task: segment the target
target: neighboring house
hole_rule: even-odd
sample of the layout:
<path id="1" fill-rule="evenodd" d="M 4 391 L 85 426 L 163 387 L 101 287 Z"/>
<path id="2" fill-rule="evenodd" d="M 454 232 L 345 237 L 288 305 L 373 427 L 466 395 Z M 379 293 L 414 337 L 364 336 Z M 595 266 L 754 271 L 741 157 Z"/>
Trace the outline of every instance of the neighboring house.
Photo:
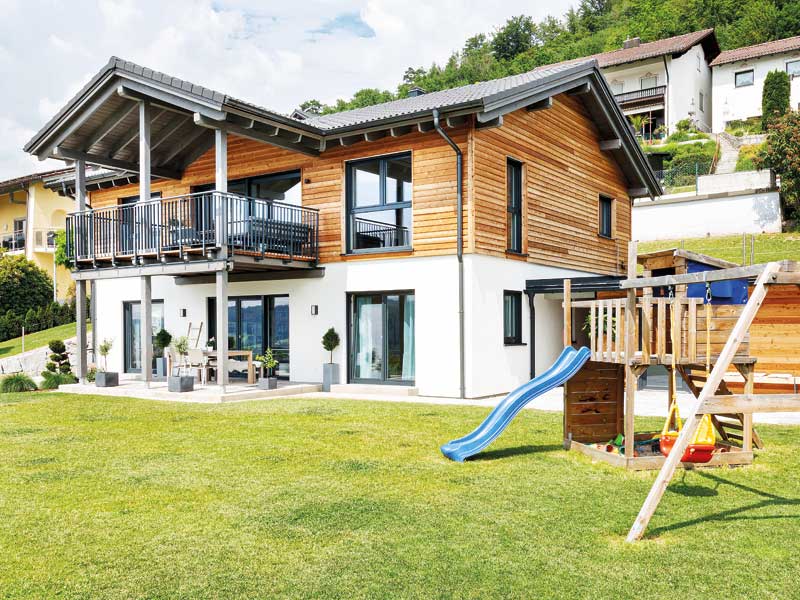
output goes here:
<path id="1" fill-rule="evenodd" d="M 536 299 L 532 311 L 523 295 L 527 282 L 551 278 L 625 274 L 631 228 L 631 197 L 662 192 L 595 61 L 545 67 L 523 74 L 335 114 L 294 119 L 179 79 L 114 58 L 25 146 L 27 153 L 75 161 L 76 212 L 68 226 L 78 298 L 86 294 L 86 281 L 95 282 L 97 339 L 115 339 L 108 369 L 136 373 L 152 363 L 151 331 L 164 327 L 176 336 L 192 331 L 192 345 L 213 337 L 223 365 L 229 349 L 275 350 L 280 360 L 279 375 L 296 381 L 319 382 L 328 357 L 319 340 L 331 325 L 342 335 L 342 346 L 333 353 L 346 383 L 407 385 L 425 395 L 478 397 L 505 392 L 546 368 L 563 347 L 561 301 Z M 86 162 L 138 174 L 138 185 L 119 185 L 89 192 L 92 210 L 82 210 Z M 79 315 L 78 334 L 85 339 L 85 315 Z M 79 374 L 86 372 L 85 354 L 77 359 Z"/>
<path id="2" fill-rule="evenodd" d="M 74 203 L 62 197 L 45 187 L 44 182 L 47 178 L 71 173 L 72 169 L 66 170 L 60 170 L 24 176 L 0 182 L 0 248 L 5 252 L 24 255 L 47 272 L 50 277 L 55 279 L 57 298 L 64 299 L 72 282 L 69 271 L 61 267 L 54 268 L 55 238 L 57 232 L 64 230 L 67 213 L 74 210 Z"/>
<path id="3" fill-rule="evenodd" d="M 702 131 L 710 131 L 712 124 L 712 80 L 710 63 L 721 52 L 713 28 L 641 44 L 639 37 L 624 41 L 623 48 L 590 56 L 579 60 L 596 59 L 623 111 L 627 116 L 646 115 L 649 120 L 644 132 L 645 137 L 652 137 L 657 129 L 662 128 L 668 134 L 675 131 L 677 122 L 688 118 Z"/>
<path id="4" fill-rule="evenodd" d="M 763 86 L 767 73 L 775 70 L 787 72 L 791 79 L 791 98 L 790 105 L 794 110 L 800 107 L 800 36 L 789 38 L 722 52 L 712 61 L 714 109 L 713 114 L 713 131 L 717 133 L 724 131 L 730 121 L 747 119 L 761 116 Z"/>

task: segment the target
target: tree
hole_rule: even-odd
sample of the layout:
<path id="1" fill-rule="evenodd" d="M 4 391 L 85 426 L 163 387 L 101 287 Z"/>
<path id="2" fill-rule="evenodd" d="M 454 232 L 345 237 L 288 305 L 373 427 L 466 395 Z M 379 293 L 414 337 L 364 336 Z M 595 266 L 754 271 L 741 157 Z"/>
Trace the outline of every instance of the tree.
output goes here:
<path id="1" fill-rule="evenodd" d="M 762 130 L 768 131 L 769 126 L 778 118 L 788 112 L 790 105 L 791 83 L 788 74 L 784 71 L 775 70 L 768 73 L 765 79 L 762 94 Z"/>
<path id="2" fill-rule="evenodd" d="M 796 219 L 800 216 L 800 112 L 791 111 L 773 121 L 769 131 L 765 147 L 762 153 L 756 156 L 754 162 L 758 168 L 770 168 L 781 178 L 781 197 L 784 210 L 784 217 Z"/>
<path id="3" fill-rule="evenodd" d="M 321 102 L 315 99 L 311 99 L 304 102 L 300 104 L 300 109 L 304 112 L 314 115 L 318 115 L 322 113 L 324 106 Z"/>
<path id="4" fill-rule="evenodd" d="M 65 374 L 71 372 L 71 367 L 68 354 L 64 342 L 60 340 L 51 340 L 48 345 L 51 352 L 49 356 L 50 362 L 47 363 L 46 368 L 48 372 Z"/>
<path id="5" fill-rule="evenodd" d="M 0 258 L 0 314 L 4 314 L 11 309 L 18 315 L 25 315 L 30 308 L 36 309 L 41 306 L 48 304 L 52 298 L 52 280 L 45 271 L 21 255 L 12 255 L 2 254 Z"/>
<path id="6" fill-rule="evenodd" d="M 340 337 L 333 327 L 332 327 L 327 330 L 322 339 L 322 343 L 323 347 L 326 351 L 330 352 L 330 362 L 333 363 L 333 359 L 332 354 L 335 349 L 339 346 L 340 342 Z"/>
<path id="7" fill-rule="evenodd" d="M 505 25 L 496 31 L 492 39 L 491 45 L 495 56 L 500 60 L 511 60 L 516 56 L 530 49 L 533 45 L 535 29 L 535 23 L 531 17 L 523 15 L 518 15 L 507 20 Z"/>

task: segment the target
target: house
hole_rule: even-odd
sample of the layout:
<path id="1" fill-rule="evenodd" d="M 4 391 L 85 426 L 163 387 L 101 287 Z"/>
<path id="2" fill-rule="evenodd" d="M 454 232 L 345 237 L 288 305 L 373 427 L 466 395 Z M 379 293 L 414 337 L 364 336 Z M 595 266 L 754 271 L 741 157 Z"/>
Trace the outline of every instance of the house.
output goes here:
<path id="1" fill-rule="evenodd" d="M 712 79 L 710 63 L 719 55 L 720 50 L 713 28 L 645 43 L 637 37 L 625 41 L 621 49 L 593 55 L 585 58 L 596 60 L 608 81 L 617 101 L 627 116 L 643 115 L 649 118 L 643 133 L 645 138 L 659 137 L 674 132 L 679 121 L 689 119 L 701 131 L 710 131 L 712 124 Z"/>
<path id="2" fill-rule="evenodd" d="M 715 133 L 723 132 L 730 121 L 744 120 L 761 116 L 763 86 L 767 73 L 775 70 L 787 72 L 791 79 L 791 108 L 800 109 L 800 36 L 789 38 L 721 52 L 711 63 L 713 75 L 713 129 Z"/>
<path id="3" fill-rule="evenodd" d="M 229 351 L 274 349 L 280 361 L 278 375 L 298 382 L 319 382 L 328 357 L 319 340 L 330 326 L 340 332 L 343 344 L 332 354 L 345 384 L 389 384 L 431 396 L 478 397 L 506 392 L 546 368 L 560 351 L 562 307 L 550 299 L 528 306 L 522 299 L 527 280 L 625 273 L 631 228 L 631 197 L 662 192 L 595 61 L 545 67 L 523 74 L 335 114 L 296 119 L 114 57 L 25 146 L 27 153 L 75 162 L 75 209 L 67 224 L 78 298 L 86 296 L 86 281 L 95 282 L 97 339 L 115 339 L 107 368 L 151 378 L 152 332 L 163 326 L 175 336 L 191 333 L 193 346 L 215 342 L 222 384 L 241 373 Z M 86 192 L 86 163 L 137 175 L 138 182 Z M 78 311 L 79 348 L 85 346 L 86 318 Z M 76 359 L 79 376 L 86 375 L 86 354 Z"/>
<path id="4" fill-rule="evenodd" d="M 64 231 L 67 213 L 74 209 L 74 203 L 62 197 L 45 187 L 44 181 L 48 178 L 63 175 L 72 170 L 59 170 L 23 176 L 0 182 L 0 251 L 12 254 L 21 254 L 47 272 L 55 281 L 54 299 L 65 299 L 72 282 L 69 271 L 54 264 L 56 232 Z"/>

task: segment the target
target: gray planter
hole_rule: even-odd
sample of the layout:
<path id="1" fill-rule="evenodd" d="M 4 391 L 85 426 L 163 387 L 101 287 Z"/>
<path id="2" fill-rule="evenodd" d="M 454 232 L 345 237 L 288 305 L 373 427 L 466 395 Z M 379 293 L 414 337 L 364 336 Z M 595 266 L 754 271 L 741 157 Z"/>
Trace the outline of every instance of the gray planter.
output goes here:
<path id="1" fill-rule="evenodd" d="M 168 384 L 168 391 L 181 393 L 194 391 L 194 376 L 182 376 L 170 376 L 167 378 Z"/>
<path id="2" fill-rule="evenodd" d="M 323 363 L 323 392 L 330 392 L 331 385 L 335 385 L 340 383 L 339 372 L 339 365 L 335 363 Z"/>
<path id="3" fill-rule="evenodd" d="M 272 390 L 277 389 L 278 383 L 277 377 L 262 377 L 258 379 L 257 385 L 259 389 L 268 390 Z"/>
<path id="4" fill-rule="evenodd" d="M 166 357 L 160 357 L 155 359 L 156 369 L 156 376 L 160 378 L 166 377 L 167 373 L 166 374 L 167 368 L 167 361 Z"/>
<path id="5" fill-rule="evenodd" d="M 96 387 L 113 387 L 118 386 L 119 382 L 119 377 L 117 372 L 97 372 L 95 375 L 95 383 Z"/>

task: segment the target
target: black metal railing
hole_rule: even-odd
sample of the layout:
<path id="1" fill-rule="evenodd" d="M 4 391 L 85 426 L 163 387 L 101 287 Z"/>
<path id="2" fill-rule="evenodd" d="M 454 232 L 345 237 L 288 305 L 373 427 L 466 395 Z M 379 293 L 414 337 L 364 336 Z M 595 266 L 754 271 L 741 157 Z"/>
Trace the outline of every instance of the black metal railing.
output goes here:
<path id="1" fill-rule="evenodd" d="M 652 87 L 616 94 L 615 98 L 619 104 L 620 104 L 654 98 L 663 97 L 666 91 L 666 86 L 664 85 Z"/>
<path id="2" fill-rule="evenodd" d="M 26 237 L 24 232 L 16 232 L 14 233 L 0 236 L 0 248 L 6 251 L 18 251 L 25 250 L 26 244 Z"/>
<path id="3" fill-rule="evenodd" d="M 410 233 L 407 227 L 395 225 L 354 217 L 353 221 L 355 238 L 355 243 L 354 247 L 357 249 L 378 248 L 403 247 L 410 245 Z"/>
<path id="4" fill-rule="evenodd" d="M 229 193 L 211 191 L 72 213 L 67 218 L 67 253 L 71 261 L 131 259 L 169 255 L 205 257 L 208 252 L 227 247 L 230 254 L 245 254 L 314 261 L 318 259 L 319 235 L 319 215 L 317 210 L 262 199 L 250 198 Z"/>

